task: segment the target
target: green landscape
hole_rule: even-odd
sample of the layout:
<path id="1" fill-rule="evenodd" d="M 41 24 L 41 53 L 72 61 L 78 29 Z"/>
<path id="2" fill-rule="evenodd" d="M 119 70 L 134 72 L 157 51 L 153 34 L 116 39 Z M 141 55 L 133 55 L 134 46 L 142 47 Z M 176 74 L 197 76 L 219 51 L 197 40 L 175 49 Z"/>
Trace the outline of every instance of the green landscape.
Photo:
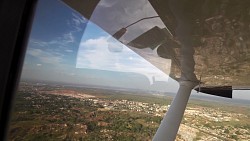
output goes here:
<path id="1" fill-rule="evenodd" d="M 144 141 L 151 140 L 157 129 L 161 120 L 171 103 L 172 97 L 152 94 L 145 94 L 141 92 L 135 92 L 120 90 L 112 90 L 97 88 L 78 88 L 55 85 L 38 85 L 26 83 L 22 83 L 16 96 L 16 100 L 12 116 L 8 139 L 13 141 L 26 140 L 44 141 L 45 140 L 78 140 L 82 141 L 117 140 L 121 141 L 142 140 Z M 237 106 L 198 100 L 190 100 L 187 108 L 176 140 L 180 141 L 189 140 L 250 140 L 250 108 L 242 106 Z"/>

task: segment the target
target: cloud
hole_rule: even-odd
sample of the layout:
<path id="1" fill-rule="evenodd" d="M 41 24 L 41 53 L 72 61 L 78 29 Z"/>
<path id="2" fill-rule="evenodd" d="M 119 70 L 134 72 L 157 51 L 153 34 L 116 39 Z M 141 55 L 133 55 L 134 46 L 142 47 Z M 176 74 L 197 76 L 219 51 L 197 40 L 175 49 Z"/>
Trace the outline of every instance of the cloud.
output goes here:
<path id="1" fill-rule="evenodd" d="M 30 48 L 27 50 L 27 54 L 36 58 L 43 63 L 50 64 L 58 64 L 62 63 L 63 59 L 62 60 L 63 55 L 61 54 L 55 54 L 55 53 L 48 50 L 37 49 L 33 48 Z M 42 66 L 38 64 L 37 64 L 37 66 Z"/>
<path id="2" fill-rule="evenodd" d="M 86 23 L 86 19 L 85 19 L 81 16 L 74 13 L 72 13 L 72 17 L 73 18 L 68 21 L 68 25 L 70 25 L 70 28 L 65 28 L 60 34 L 52 38 L 45 40 L 31 38 L 29 42 L 29 47 L 27 51 L 27 54 L 38 59 L 41 62 L 35 63 L 35 65 L 40 66 L 42 66 L 38 64 L 42 63 L 58 65 L 60 65 L 63 63 L 69 62 L 69 61 L 65 59 L 71 59 L 72 57 L 72 53 L 73 53 L 75 49 L 74 48 L 78 47 L 76 43 L 76 39 L 78 38 L 79 34 L 78 32 L 81 32 L 84 27 Z"/>
<path id="3" fill-rule="evenodd" d="M 72 13 L 73 18 L 73 22 L 74 22 L 76 26 L 80 26 L 81 24 L 85 24 L 87 21 L 84 17 L 76 14 L 77 13 Z"/>
<path id="4" fill-rule="evenodd" d="M 68 32 L 70 33 L 67 33 L 63 35 L 63 39 L 62 42 L 67 44 L 68 43 L 73 43 L 75 41 L 75 37 L 73 36 L 72 32 Z"/>
<path id="5" fill-rule="evenodd" d="M 84 18 L 84 17 L 72 12 L 72 18 L 70 21 L 69 19 L 67 23 L 73 30 L 73 32 L 77 32 L 82 31 L 85 27 L 85 26 L 88 21 L 88 20 Z"/>
<path id="6" fill-rule="evenodd" d="M 48 42 L 38 40 L 30 38 L 32 39 L 29 40 L 29 44 L 33 44 L 34 46 L 41 47 L 47 47 L 48 46 Z"/>
<path id="7" fill-rule="evenodd" d="M 73 52 L 73 50 L 68 48 L 71 47 L 72 47 L 73 44 L 76 43 L 77 33 L 81 33 L 84 28 L 85 28 L 87 21 L 85 18 L 72 12 L 72 19 L 68 20 L 67 24 L 71 27 L 70 28 L 66 28 L 66 30 L 57 36 L 46 41 L 47 40 L 41 40 L 32 38 L 29 43 L 30 43 L 31 46 L 37 48 L 43 48 L 50 47 L 48 48 L 54 47 L 61 50 L 62 51 L 68 52 L 68 53 Z"/>
<path id="8" fill-rule="evenodd" d="M 47 42 L 44 42 L 47 46 L 56 45 L 64 46 L 68 46 L 70 44 L 75 42 L 75 38 L 73 34 L 73 31 L 69 31 L 63 34 L 61 35 L 63 36 L 56 37 L 52 40 Z M 44 41 L 40 41 L 42 42 Z"/>
<path id="9" fill-rule="evenodd" d="M 66 58 L 70 56 L 66 56 L 69 55 L 74 52 L 73 45 L 75 42 L 75 38 L 72 32 L 67 32 L 60 37 L 56 37 L 48 42 L 35 39 L 30 39 L 29 46 L 28 51 L 27 49 L 27 54 L 31 56 L 36 58 L 43 63 L 50 64 L 58 65 L 64 63 Z"/>
<path id="10" fill-rule="evenodd" d="M 86 68 L 104 70 L 114 71 L 125 72 L 132 72 L 139 73 L 145 75 L 151 80 L 153 76 L 158 80 L 167 80 L 168 76 L 151 64 L 141 57 L 125 46 L 119 42 L 115 40 L 111 39 L 112 37 L 105 36 L 101 36 L 101 37 L 86 40 L 81 42 L 78 52 L 76 67 L 79 68 Z M 111 52 L 107 49 L 110 44 L 120 46 L 124 47 L 123 48 L 121 52 Z"/>
<path id="11" fill-rule="evenodd" d="M 52 46 L 63 47 L 65 48 L 61 48 L 66 50 L 65 47 L 67 47 L 73 43 L 75 42 L 75 37 L 72 31 L 69 31 L 63 34 L 62 35 L 62 36 L 55 37 L 51 40 L 47 41 L 37 40 L 39 39 L 33 39 L 33 38 L 29 40 L 30 45 L 32 45 L 38 48 L 50 47 Z"/>
<path id="12" fill-rule="evenodd" d="M 66 49 L 65 52 L 72 53 L 74 51 L 70 49 Z"/>
<path id="13" fill-rule="evenodd" d="M 80 47 L 83 47 L 87 49 L 100 48 L 108 46 L 108 37 L 100 36 L 102 37 L 100 37 L 93 39 L 89 39 L 85 41 L 80 43 Z"/>

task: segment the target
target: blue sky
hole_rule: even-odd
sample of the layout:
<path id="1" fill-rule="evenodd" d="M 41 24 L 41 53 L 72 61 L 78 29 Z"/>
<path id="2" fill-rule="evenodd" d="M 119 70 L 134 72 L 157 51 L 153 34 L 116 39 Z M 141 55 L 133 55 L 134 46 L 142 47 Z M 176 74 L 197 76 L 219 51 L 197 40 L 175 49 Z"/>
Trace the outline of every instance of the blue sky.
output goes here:
<path id="1" fill-rule="evenodd" d="M 22 75 L 22 79 L 31 80 L 38 80 L 60 82 L 64 82 L 74 84 L 100 85 L 105 86 L 131 88 L 158 90 L 173 92 L 177 92 L 178 86 L 177 82 L 168 77 L 168 76 L 146 61 L 141 57 L 119 42 L 114 39 L 108 34 L 93 23 L 89 22 L 83 17 L 69 8 L 59 1 L 53 0 L 42 0 L 39 1 L 34 20 L 24 64 Z M 237 91 L 234 96 L 238 98 L 249 99 L 249 91 L 243 92 Z"/>
<path id="2" fill-rule="evenodd" d="M 119 87 L 144 89 L 150 87 L 150 85 L 154 83 L 153 79 L 162 83 L 167 84 L 168 76 L 146 61 L 141 57 L 119 42 L 114 39 L 108 34 L 93 23 L 89 22 L 83 17 L 69 8 L 59 1 L 54 1 L 44 0 L 39 2 L 31 33 L 25 60 L 22 77 L 23 79 L 40 80 L 71 83 L 74 84 L 80 84 L 103 85 Z M 167 90 L 167 88 L 159 87 L 159 90 Z"/>

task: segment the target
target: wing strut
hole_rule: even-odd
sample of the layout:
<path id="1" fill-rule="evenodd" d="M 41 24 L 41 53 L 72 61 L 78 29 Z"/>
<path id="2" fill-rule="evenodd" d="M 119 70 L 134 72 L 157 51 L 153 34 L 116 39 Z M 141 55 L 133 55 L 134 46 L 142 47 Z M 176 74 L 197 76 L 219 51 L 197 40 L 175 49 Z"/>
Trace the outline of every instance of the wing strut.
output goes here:
<path id="1" fill-rule="evenodd" d="M 185 109 L 191 93 L 191 90 L 198 84 L 191 81 L 180 81 L 179 84 L 179 89 L 173 101 L 172 102 L 170 107 L 163 119 L 155 135 L 154 136 L 153 141 L 174 141 L 180 125 Z"/>

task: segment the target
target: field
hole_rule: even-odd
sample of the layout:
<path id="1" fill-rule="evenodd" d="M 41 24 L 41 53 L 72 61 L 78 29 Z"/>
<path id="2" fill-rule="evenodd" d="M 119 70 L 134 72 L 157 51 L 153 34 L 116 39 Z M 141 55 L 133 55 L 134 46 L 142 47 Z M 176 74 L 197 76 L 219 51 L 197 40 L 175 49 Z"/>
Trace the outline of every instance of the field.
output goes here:
<path id="1" fill-rule="evenodd" d="M 115 90 L 108 90 L 92 88 L 76 88 L 64 87 L 24 85 L 20 87 L 19 91 L 16 97 L 16 102 L 11 122 L 9 134 L 9 140 L 85 140 L 137 140 L 151 140 L 156 131 L 163 116 L 171 102 L 172 98 L 165 96 L 147 95 L 141 92 L 130 92 Z M 190 100 L 176 140 L 250 140 L 250 109 L 246 107 L 227 105 L 220 103 L 215 103 L 198 100 Z M 94 96 L 92 97 L 83 97 L 86 95 Z M 80 98 L 74 95 L 83 95 Z"/>

